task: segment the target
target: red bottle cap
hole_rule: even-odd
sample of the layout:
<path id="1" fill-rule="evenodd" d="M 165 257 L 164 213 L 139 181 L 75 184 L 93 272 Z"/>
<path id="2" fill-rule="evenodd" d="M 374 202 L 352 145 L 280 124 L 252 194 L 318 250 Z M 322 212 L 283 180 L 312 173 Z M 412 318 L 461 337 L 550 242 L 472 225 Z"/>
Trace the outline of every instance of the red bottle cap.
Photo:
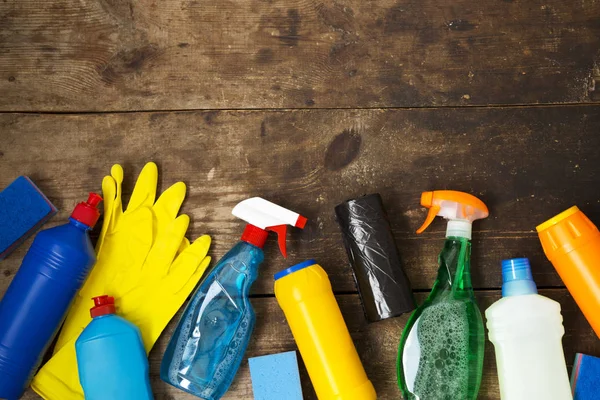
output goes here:
<path id="1" fill-rule="evenodd" d="M 90 193 L 87 202 L 82 202 L 77 205 L 71 215 L 71 219 L 72 218 L 90 227 L 90 229 L 93 228 L 99 218 L 100 214 L 99 210 L 97 208 L 98 204 L 102 201 L 102 197 L 95 193 Z"/>
<path id="2" fill-rule="evenodd" d="M 114 297 L 106 295 L 101 296 L 95 297 L 91 300 L 93 300 L 95 305 L 90 310 L 90 314 L 92 318 L 110 314 L 115 314 L 116 310 L 114 303 Z"/>
<path id="3" fill-rule="evenodd" d="M 267 231 L 250 224 L 247 224 L 242 235 L 241 240 L 256 246 L 257 247 L 262 249 L 266 241 L 268 235 Z"/>

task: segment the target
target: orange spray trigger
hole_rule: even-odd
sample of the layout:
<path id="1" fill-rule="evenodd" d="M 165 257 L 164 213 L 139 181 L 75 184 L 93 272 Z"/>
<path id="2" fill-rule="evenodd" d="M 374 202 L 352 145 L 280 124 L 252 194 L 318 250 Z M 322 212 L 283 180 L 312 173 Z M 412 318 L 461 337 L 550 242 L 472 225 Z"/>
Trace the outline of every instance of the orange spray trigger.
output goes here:
<path id="1" fill-rule="evenodd" d="M 470 194 L 462 192 L 449 190 L 433 191 L 423 192 L 421 198 L 421 205 L 429 209 L 427 217 L 422 226 L 417 230 L 417 234 L 421 233 L 432 223 L 436 216 L 442 217 L 448 220 L 447 236 L 457 236 L 470 238 L 471 234 L 471 225 L 474 220 L 485 218 L 489 215 L 487 207 L 481 200 Z"/>
<path id="2" fill-rule="evenodd" d="M 421 234 L 431 224 L 437 215 L 440 210 L 440 206 L 432 206 L 434 207 L 429 206 L 432 208 L 430 208 L 427 216 L 426 219 L 423 224 L 416 232 L 417 234 Z M 422 203 L 422 205 L 428 208 L 429 208 L 428 206 Z"/>

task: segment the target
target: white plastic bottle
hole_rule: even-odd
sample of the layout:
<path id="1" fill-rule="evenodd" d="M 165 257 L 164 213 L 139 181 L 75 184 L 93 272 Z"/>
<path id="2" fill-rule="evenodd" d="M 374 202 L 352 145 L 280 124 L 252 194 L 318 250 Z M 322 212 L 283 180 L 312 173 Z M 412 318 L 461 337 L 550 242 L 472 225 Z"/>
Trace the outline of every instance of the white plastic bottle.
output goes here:
<path id="1" fill-rule="evenodd" d="M 490 341 L 494 344 L 501 396 L 501 400 L 573 400 L 561 341 L 564 334 L 560 304 L 553 300 L 537 294 L 537 289 L 532 277 L 528 258 L 518 258 L 502 261 L 503 284 L 502 289 L 502 298 L 489 307 L 485 312 Z"/>

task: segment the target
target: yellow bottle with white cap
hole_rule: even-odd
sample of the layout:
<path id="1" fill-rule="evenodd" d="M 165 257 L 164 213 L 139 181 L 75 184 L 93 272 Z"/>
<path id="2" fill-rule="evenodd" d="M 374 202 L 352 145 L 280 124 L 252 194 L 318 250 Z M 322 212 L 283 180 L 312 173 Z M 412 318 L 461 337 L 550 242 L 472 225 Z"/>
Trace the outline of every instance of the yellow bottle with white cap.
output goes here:
<path id="1" fill-rule="evenodd" d="M 377 396 L 374 388 L 367 376 L 351 338 L 332 290 L 331 284 L 325 271 L 313 260 L 308 260 L 275 274 L 275 295 L 285 315 L 319 400 L 374 400 Z"/>

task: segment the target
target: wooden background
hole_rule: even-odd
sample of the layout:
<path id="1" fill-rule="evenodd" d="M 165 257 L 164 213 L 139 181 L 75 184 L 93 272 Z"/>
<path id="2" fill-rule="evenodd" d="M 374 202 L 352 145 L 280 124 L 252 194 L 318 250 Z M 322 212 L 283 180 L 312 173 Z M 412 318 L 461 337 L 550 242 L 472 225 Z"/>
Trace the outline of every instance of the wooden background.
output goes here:
<path id="1" fill-rule="evenodd" d="M 288 261 L 279 257 L 273 237 L 267 245 L 267 257 L 252 293 L 258 321 L 247 355 L 254 356 L 296 349 L 289 328 L 273 296 L 273 273 L 306 258 L 315 258 L 326 269 L 367 372 L 381 399 L 399 399 L 395 370 L 397 347 L 407 316 L 367 325 L 334 217 L 333 207 L 346 199 L 379 191 L 389 212 L 400 252 L 418 299 L 423 301 L 435 278 L 445 226 L 440 220 L 418 238 L 414 232 L 427 214 L 418 204 L 421 190 L 454 189 L 471 192 L 489 204 L 490 218 L 474 223 L 473 282 L 482 311 L 501 296 L 500 259 L 519 256 L 530 257 L 539 292 L 562 303 L 566 333 L 563 341 L 567 363 L 571 366 L 576 351 L 600 356 L 600 343 L 542 252 L 534 226 L 575 203 L 594 221 L 600 224 L 600 169 L 598 165 L 600 112 L 596 82 L 600 77 L 600 1 L 479 0 L 339 0 L 218 0 L 1 0 L 0 5 L 0 189 L 20 175 L 29 175 L 62 211 L 48 226 L 62 223 L 75 203 L 99 187 L 113 162 L 124 165 L 126 195 L 145 161 L 159 164 L 161 189 L 181 179 L 189 186 L 183 211 L 191 216 L 190 239 L 207 232 L 214 238 L 211 254 L 216 261 L 235 243 L 244 226 L 229 213 L 236 203 L 250 196 L 262 196 L 309 217 L 307 229 L 290 233 Z M 150 353 L 153 386 L 157 400 L 194 399 L 160 381 L 157 371 L 175 320 Z M 480 399 L 499 399 L 493 347 L 488 341 Z M 0 295 L 6 290 L 31 241 L 0 263 Z M 246 360 L 225 399 L 252 399 L 252 390 Z M 316 399 L 305 369 L 300 365 L 305 399 Z M 23 399 L 39 398 L 29 389 Z"/>

